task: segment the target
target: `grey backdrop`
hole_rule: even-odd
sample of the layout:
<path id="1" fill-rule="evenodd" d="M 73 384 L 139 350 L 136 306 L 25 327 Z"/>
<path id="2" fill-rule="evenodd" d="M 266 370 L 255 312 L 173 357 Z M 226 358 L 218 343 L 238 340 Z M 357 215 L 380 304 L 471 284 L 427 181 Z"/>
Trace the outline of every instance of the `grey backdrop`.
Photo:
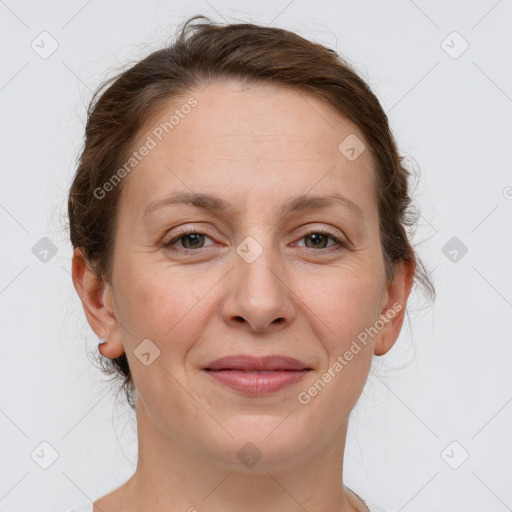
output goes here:
<path id="1" fill-rule="evenodd" d="M 0 0 L 1 73 L 0 77 L 1 151 L 0 221 L 2 237 L 0 285 L 1 350 L 0 385 L 0 511 L 62 512 L 107 493 L 131 476 L 136 462 L 135 424 L 126 406 L 117 406 L 109 385 L 87 359 L 87 350 L 96 350 L 98 340 L 88 325 L 70 278 L 71 248 L 64 230 L 67 192 L 82 139 L 86 104 L 98 84 L 128 60 L 140 58 L 163 43 L 177 24 L 192 14 L 205 14 L 218 21 L 249 21 L 285 27 L 334 48 L 355 65 L 384 105 L 401 150 L 421 175 L 415 195 L 423 216 L 413 242 L 432 271 L 439 297 L 435 307 L 422 310 L 422 298 L 415 293 L 411 303 L 412 331 L 407 324 L 391 353 L 375 361 L 372 374 L 353 415 L 347 441 L 345 483 L 366 498 L 397 512 L 499 512 L 512 509 L 512 335 L 512 166 L 512 0 L 450 1 L 403 0 L 383 1 L 221 0 L 173 1 L 114 1 L 84 0 L 35 2 Z"/>

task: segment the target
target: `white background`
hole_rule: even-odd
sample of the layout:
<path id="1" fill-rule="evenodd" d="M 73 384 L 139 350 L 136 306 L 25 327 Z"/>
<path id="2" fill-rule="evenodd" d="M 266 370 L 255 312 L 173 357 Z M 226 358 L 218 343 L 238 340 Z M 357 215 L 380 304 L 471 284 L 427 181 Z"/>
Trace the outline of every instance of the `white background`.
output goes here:
<path id="1" fill-rule="evenodd" d="M 413 242 L 433 274 L 439 297 L 434 307 L 421 310 L 422 298 L 416 293 L 411 302 L 411 330 L 407 323 L 391 353 L 378 359 L 352 419 L 348 436 L 344 475 L 346 484 L 364 497 L 394 512 L 499 512 L 512 509 L 512 275 L 510 271 L 512 247 L 512 1 L 338 1 L 270 0 L 207 1 L 101 1 L 33 2 L 9 0 L 0 2 L 1 73 L 0 77 L 1 151 L 0 223 L 2 238 L 0 285 L 1 350 L 0 383 L 0 511 L 59 512 L 100 497 L 125 481 L 134 471 L 137 456 L 135 425 L 121 394 L 117 403 L 108 383 L 89 361 L 86 350 L 96 350 L 98 340 L 87 323 L 70 277 L 71 248 L 65 231 L 66 197 L 82 141 L 86 107 L 93 90 L 120 66 L 146 55 L 171 37 L 177 24 L 193 14 L 204 14 L 218 21 L 246 21 L 283 27 L 335 49 L 352 62 L 382 101 L 401 151 L 422 174 L 415 196 L 423 217 Z M 44 30 L 60 45 L 48 59 L 41 58 L 30 46 Z M 59 455 L 49 469 L 42 469 L 30 456 L 45 440 Z M 456 263 L 443 254 L 444 245 L 455 236 L 469 249 Z M 44 236 L 59 249 L 45 264 L 31 249 Z M 467 450 L 469 457 L 457 470 L 449 466 L 458 462 Z M 465 42 L 451 32 L 457 31 L 470 47 L 455 59 Z"/>

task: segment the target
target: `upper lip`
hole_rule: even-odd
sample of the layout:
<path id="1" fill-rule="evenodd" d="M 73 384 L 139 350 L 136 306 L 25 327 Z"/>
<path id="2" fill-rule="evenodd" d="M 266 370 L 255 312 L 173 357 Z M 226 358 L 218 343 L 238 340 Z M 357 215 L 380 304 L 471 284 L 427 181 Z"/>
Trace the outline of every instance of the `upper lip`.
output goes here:
<path id="1" fill-rule="evenodd" d="M 263 357 L 257 357 L 245 354 L 229 356 L 220 358 L 209 363 L 202 369 L 207 370 L 230 370 L 253 371 L 259 370 L 264 371 L 293 370 L 297 371 L 304 370 L 312 370 L 306 364 L 294 358 L 280 355 L 271 355 Z"/>

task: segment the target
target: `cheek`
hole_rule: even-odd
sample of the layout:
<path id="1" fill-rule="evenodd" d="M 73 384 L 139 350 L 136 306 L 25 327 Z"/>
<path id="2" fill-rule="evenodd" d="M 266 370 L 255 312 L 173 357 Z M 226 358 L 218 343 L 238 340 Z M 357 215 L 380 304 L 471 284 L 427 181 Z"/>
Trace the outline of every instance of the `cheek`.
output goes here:
<path id="1" fill-rule="evenodd" d="M 316 334 L 322 345 L 326 357 L 322 359 L 321 380 L 318 384 L 318 389 L 329 388 L 324 394 L 325 398 L 329 397 L 342 409 L 351 408 L 355 403 L 366 381 L 373 355 L 373 340 L 367 331 L 378 320 L 379 289 L 370 278 L 362 280 L 353 275 L 340 276 L 340 278 L 325 280 L 321 289 L 319 287 L 305 302 L 309 310 L 309 317 L 316 327 Z"/>
<path id="2" fill-rule="evenodd" d="M 210 301 L 208 292 L 211 288 L 213 279 L 206 276 L 202 278 L 196 274 L 192 275 L 182 269 L 175 271 L 170 267 L 161 268 L 157 265 L 143 267 L 126 280 L 127 285 L 123 291 L 126 303 L 125 320 L 129 331 L 128 335 L 133 343 L 146 338 L 154 340 L 162 352 L 166 352 L 165 357 L 181 360 L 180 353 L 186 351 L 201 330 L 204 322 L 207 317 L 206 310 Z"/>
<path id="3" fill-rule="evenodd" d="M 303 289 L 298 293 L 306 307 L 306 314 L 311 318 L 316 318 L 315 322 L 324 334 L 319 338 L 326 340 L 330 353 L 334 350 L 343 350 L 347 342 L 366 328 L 372 325 L 378 317 L 380 294 L 379 281 L 368 276 L 362 279 L 358 276 L 359 272 L 346 272 L 332 273 L 326 278 L 312 280 L 308 279 L 303 280 Z M 314 287 L 304 282 L 315 283 Z"/>
<path id="4" fill-rule="evenodd" d="M 187 354 L 204 329 L 204 323 L 208 316 L 204 309 L 208 306 L 208 296 L 204 297 L 212 283 L 190 285 L 190 283 L 201 283 L 202 279 L 196 279 L 181 271 L 174 272 L 168 268 L 159 270 L 158 265 L 146 268 L 142 266 L 123 283 L 124 306 L 121 321 L 126 328 L 123 334 L 126 351 L 135 384 L 142 399 L 155 410 L 160 406 L 157 397 L 173 396 L 175 408 L 185 407 L 186 399 L 182 387 L 179 383 L 187 380 L 185 363 Z M 158 354 L 149 365 L 145 365 L 138 357 L 142 340 L 150 339 L 158 349 L 146 342 L 152 360 L 154 353 Z"/>

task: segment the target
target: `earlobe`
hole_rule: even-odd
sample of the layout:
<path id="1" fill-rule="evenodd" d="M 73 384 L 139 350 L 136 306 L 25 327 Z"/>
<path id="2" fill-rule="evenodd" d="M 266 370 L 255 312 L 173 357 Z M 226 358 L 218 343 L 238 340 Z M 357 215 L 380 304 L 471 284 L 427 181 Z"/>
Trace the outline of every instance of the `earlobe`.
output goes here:
<path id="1" fill-rule="evenodd" d="M 98 349 L 101 354 L 105 357 L 111 359 L 116 358 L 120 356 L 124 353 L 124 349 L 122 343 L 120 344 L 114 340 L 102 340 L 98 345 Z"/>
<path id="2" fill-rule="evenodd" d="M 105 357 L 114 358 L 120 356 L 124 351 L 122 341 L 119 336 L 119 326 L 114 312 L 112 308 L 112 302 L 111 297 L 112 289 L 109 284 L 99 278 L 83 256 L 79 248 L 75 248 L 73 253 L 72 266 L 72 277 L 74 286 L 81 300 L 88 322 L 93 330 L 99 338 L 108 338 L 107 343 L 103 344 L 100 351 Z"/>
<path id="3" fill-rule="evenodd" d="M 392 283 L 387 288 L 387 300 L 380 314 L 380 318 L 382 327 L 377 334 L 375 339 L 374 354 L 380 356 L 386 354 L 394 345 L 400 334 L 405 316 L 406 304 L 411 291 L 414 278 L 415 262 L 401 261 L 395 265 L 396 272 Z"/>

